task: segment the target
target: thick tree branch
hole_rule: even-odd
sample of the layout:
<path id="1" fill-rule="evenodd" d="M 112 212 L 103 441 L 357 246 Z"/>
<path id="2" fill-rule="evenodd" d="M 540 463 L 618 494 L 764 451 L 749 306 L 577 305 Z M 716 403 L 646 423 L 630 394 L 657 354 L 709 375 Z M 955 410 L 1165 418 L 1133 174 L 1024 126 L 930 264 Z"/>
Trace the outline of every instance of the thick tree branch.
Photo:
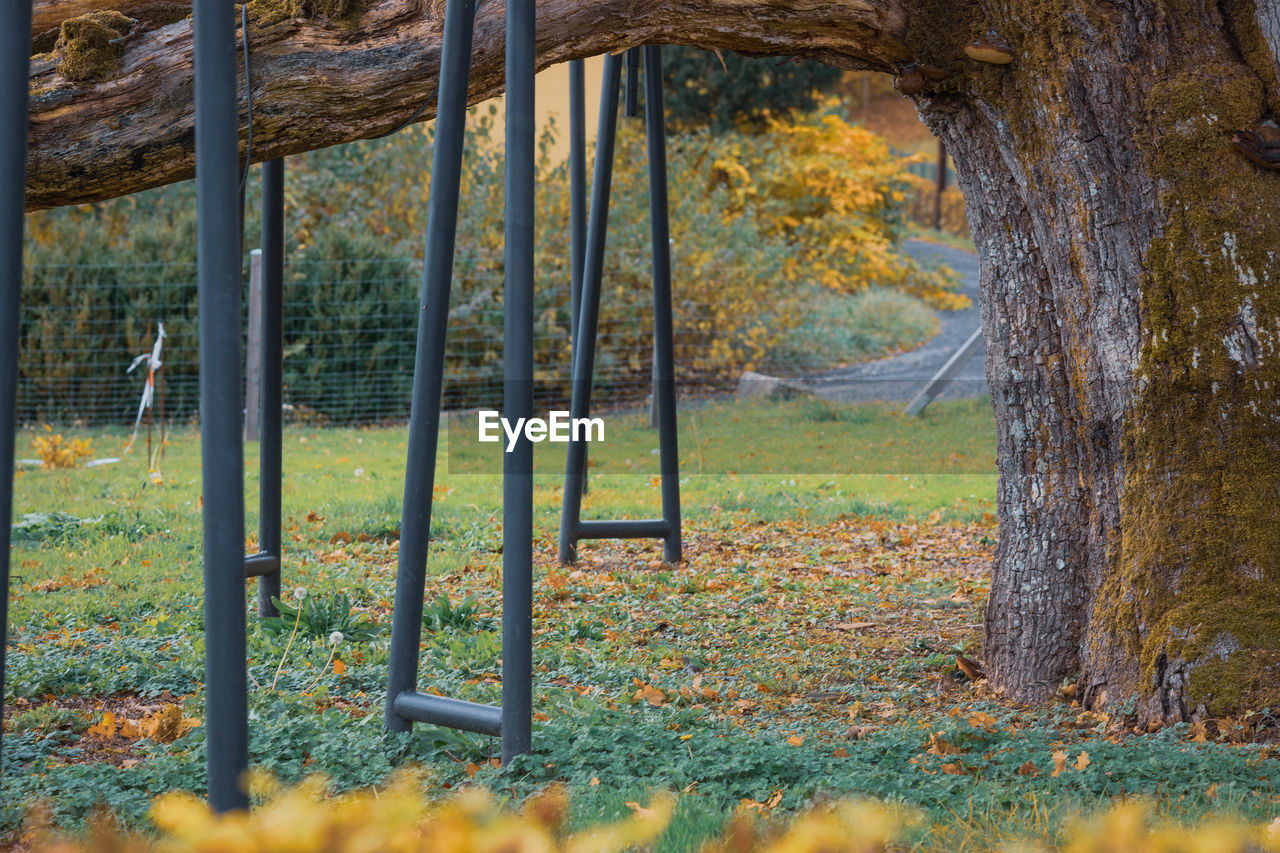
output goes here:
<path id="1" fill-rule="evenodd" d="M 191 4 L 190 0 L 34 0 L 32 13 L 32 35 L 34 39 L 58 28 L 63 21 L 96 11 L 114 10 L 143 21 L 154 22 L 157 16 L 171 20 L 175 14 L 174 7 L 185 6 L 189 14 Z"/>
<path id="2" fill-rule="evenodd" d="M 421 121 L 434 116 L 443 0 L 369 0 L 356 23 L 293 19 L 251 31 L 254 162 L 387 133 L 421 110 Z M 190 19 L 135 36 L 126 44 L 112 78 L 99 84 L 76 84 L 59 76 L 52 60 L 34 65 L 27 201 L 30 210 L 118 196 L 191 177 L 194 173 L 192 43 Z M 819 59 L 838 65 L 889 70 L 911 55 L 906 43 L 910 12 L 906 0 L 539 0 L 538 41 L 540 67 L 645 43 L 684 43 L 762 54 L 778 54 Z M 498 94 L 503 88 L 503 0 L 482 0 L 477 16 L 471 83 L 472 102 Z M 101 0 L 60 0 L 55 7 L 80 12 Z M 58 17 L 47 7 L 42 24 Z"/>

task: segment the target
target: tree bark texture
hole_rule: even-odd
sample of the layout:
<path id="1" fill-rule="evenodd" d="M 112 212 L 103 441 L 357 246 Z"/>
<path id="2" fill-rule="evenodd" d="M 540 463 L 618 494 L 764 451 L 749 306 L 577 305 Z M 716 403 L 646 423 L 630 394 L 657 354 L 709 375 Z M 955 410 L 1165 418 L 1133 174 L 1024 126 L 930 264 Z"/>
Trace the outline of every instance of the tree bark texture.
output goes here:
<path id="1" fill-rule="evenodd" d="M 1078 675 L 1089 705 L 1134 704 L 1143 723 L 1175 721 L 1277 704 L 1280 694 L 1280 292 L 1280 174 L 1261 169 L 1232 149 L 1233 132 L 1256 127 L 1278 107 L 1272 9 L 1246 3 L 1094 2 L 976 3 L 972 10 L 1016 50 L 1014 64 L 980 70 L 918 96 L 921 113 L 953 152 L 983 264 L 982 304 L 988 347 L 988 374 L 998 426 L 1000 541 L 986 624 L 986 657 L 992 682 L 1016 699 L 1038 702 Z"/>
<path id="2" fill-rule="evenodd" d="M 321 16 L 278 19 L 267 10 L 288 0 L 255 0 L 251 5 L 250 42 L 255 162 L 387 133 L 412 118 L 433 118 L 443 19 L 444 0 L 366 0 L 358 17 L 333 21 Z M 118 66 L 103 83 L 75 82 L 60 73 L 58 53 L 39 56 L 34 66 L 27 208 L 38 209 L 106 198 L 189 178 L 194 174 L 192 44 L 190 19 L 136 33 L 119 47 Z M 694 43 L 755 53 L 789 53 L 847 66 L 889 68 L 906 53 L 894 34 L 906 26 L 897 4 L 858 0 L 811 5 L 802 16 L 787 4 L 715 0 L 683 0 L 637 3 L 632 0 L 539 0 L 537 37 L 540 67 L 647 43 Z M 472 57 L 471 100 L 477 102 L 502 92 L 504 61 L 504 2 L 488 0 L 479 4 Z M 74 0 L 75 11 L 80 12 L 94 0 Z M 248 116 L 242 111 L 242 143 Z"/>
<path id="3" fill-rule="evenodd" d="M 985 657 L 992 683 L 1014 701 L 1043 701 L 1065 681 L 1081 679 L 1083 699 L 1093 707 L 1132 706 L 1145 724 L 1280 704 L 1280 286 L 1280 173 L 1260 168 L 1232 147 L 1233 135 L 1279 114 L 1280 0 L 640 0 L 543 0 L 539 4 L 539 66 L 644 43 L 677 43 L 815 58 L 841 65 L 894 72 L 954 157 L 982 261 L 982 308 L 998 437 L 1000 541 L 987 614 Z M 255 161 L 388 132 L 419 111 L 431 117 L 443 5 L 405 0 L 369 0 L 355 18 L 293 17 L 252 25 Z M 59 75 L 57 54 L 42 58 L 34 85 L 28 202 L 35 208 L 106 198 L 192 175 L 190 24 L 182 20 L 133 35 L 108 81 L 76 84 Z M 478 11 L 471 97 L 483 100 L 502 87 L 502 3 L 491 0 Z M 998 66 L 968 58 L 965 45 L 995 37 L 1012 49 L 1013 62 Z"/>

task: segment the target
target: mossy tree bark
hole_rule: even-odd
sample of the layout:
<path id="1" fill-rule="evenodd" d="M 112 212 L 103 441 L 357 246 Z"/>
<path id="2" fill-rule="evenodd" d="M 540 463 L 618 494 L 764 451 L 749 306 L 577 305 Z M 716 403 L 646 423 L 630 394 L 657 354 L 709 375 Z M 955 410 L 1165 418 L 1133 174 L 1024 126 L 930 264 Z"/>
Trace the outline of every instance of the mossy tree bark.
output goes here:
<path id="1" fill-rule="evenodd" d="M 1247 3 L 1029 1 L 976 4 L 972 11 L 1016 49 L 1015 63 L 970 73 L 918 98 L 921 112 L 954 154 L 983 263 L 983 309 L 990 383 L 998 425 L 1000 540 L 986 627 L 987 667 L 994 683 L 1019 700 L 1040 701 L 1080 673 L 1085 701 L 1098 707 L 1134 700 L 1142 722 L 1168 722 L 1280 703 L 1280 243 L 1280 174 L 1262 170 L 1231 148 L 1234 130 L 1255 127 L 1279 106 L 1275 58 L 1265 36 L 1270 10 Z M 942 58 L 956 47 L 945 39 L 919 45 Z"/>
<path id="2" fill-rule="evenodd" d="M 1038 702 L 1081 674 L 1084 699 L 1094 707 L 1133 703 L 1144 723 L 1280 706 L 1280 201 L 1280 173 L 1263 171 L 1232 149 L 1232 134 L 1279 112 L 1280 0 L 817 0 L 540 0 L 541 64 L 645 43 L 677 43 L 800 56 L 903 74 L 923 115 L 955 156 L 982 262 L 982 307 L 998 432 L 1000 541 L 987 616 L 986 663 L 993 683 L 1013 699 Z M 264 5 L 254 29 L 255 160 L 386 132 L 430 100 L 438 58 L 440 2 L 368 0 L 355 20 L 273 19 Z M 106 83 L 66 85 L 50 57 L 35 86 L 29 199 L 34 207 L 103 198 L 191 175 L 190 24 L 180 21 L 138 36 Z M 482 3 L 479 12 L 472 97 L 484 98 L 501 88 L 501 3 Z M 1014 62 L 1000 67 L 964 58 L 963 45 L 991 30 L 1012 47 Z"/>

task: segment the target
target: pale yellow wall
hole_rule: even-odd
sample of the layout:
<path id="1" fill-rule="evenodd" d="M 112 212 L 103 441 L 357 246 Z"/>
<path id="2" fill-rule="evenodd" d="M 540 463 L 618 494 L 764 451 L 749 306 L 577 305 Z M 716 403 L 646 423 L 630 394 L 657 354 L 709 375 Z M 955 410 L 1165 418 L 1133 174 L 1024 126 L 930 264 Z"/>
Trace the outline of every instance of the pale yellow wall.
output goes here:
<path id="1" fill-rule="evenodd" d="M 569 68 L 567 62 L 546 69 L 537 76 L 535 83 L 535 93 L 538 127 L 543 129 L 553 116 L 557 129 L 557 144 L 552 150 L 553 162 L 558 162 L 568 157 L 569 101 Z M 601 56 L 585 60 L 585 106 L 587 143 L 589 148 L 593 145 L 598 120 L 601 80 L 603 61 Z M 480 109 L 487 109 L 489 104 L 497 105 L 493 138 L 500 145 L 504 137 L 504 98 L 500 96 L 483 103 Z"/>

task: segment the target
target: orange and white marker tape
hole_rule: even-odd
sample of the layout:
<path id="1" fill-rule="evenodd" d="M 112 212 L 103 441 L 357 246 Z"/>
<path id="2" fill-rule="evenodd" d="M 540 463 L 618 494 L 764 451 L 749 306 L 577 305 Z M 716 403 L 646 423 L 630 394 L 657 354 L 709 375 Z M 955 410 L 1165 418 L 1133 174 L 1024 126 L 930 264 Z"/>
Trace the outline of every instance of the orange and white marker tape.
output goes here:
<path id="1" fill-rule="evenodd" d="M 139 405 L 132 435 L 124 451 L 126 454 L 131 452 L 136 439 L 141 419 L 145 410 L 151 408 L 154 395 L 155 379 L 155 372 L 162 364 L 161 358 L 163 342 L 166 335 L 162 322 L 158 326 L 158 333 L 151 352 L 140 355 L 133 360 L 126 373 L 130 373 L 145 361 L 148 367 L 148 374 Z"/>

